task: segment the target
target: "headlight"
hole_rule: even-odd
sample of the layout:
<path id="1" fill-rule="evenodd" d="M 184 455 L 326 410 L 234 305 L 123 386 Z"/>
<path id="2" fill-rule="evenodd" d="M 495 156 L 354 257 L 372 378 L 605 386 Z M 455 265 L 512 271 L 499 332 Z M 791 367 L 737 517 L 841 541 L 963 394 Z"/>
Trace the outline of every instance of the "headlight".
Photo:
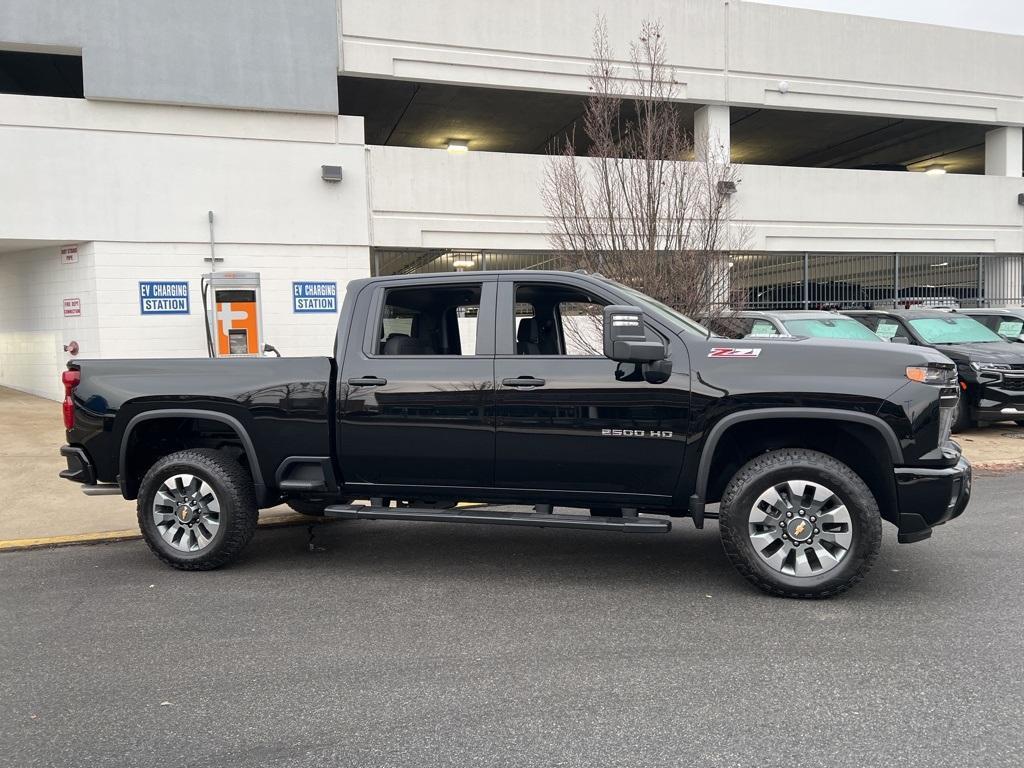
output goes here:
<path id="1" fill-rule="evenodd" d="M 995 372 L 1008 371 L 1012 369 L 1011 365 L 1005 364 L 980 362 L 982 363 L 975 362 L 971 362 L 969 366 L 976 371 L 990 371 Z"/>
<path id="2" fill-rule="evenodd" d="M 954 365 L 950 363 L 930 363 L 923 366 L 910 366 L 906 368 L 906 377 L 911 380 L 922 383 L 947 386 L 956 383 L 956 370 Z"/>

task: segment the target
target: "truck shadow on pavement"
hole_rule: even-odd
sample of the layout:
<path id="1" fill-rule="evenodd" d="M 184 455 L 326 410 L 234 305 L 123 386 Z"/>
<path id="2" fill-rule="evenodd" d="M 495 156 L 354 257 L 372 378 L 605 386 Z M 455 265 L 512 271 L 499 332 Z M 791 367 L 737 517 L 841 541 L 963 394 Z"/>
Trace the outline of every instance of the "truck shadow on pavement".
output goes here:
<path id="1" fill-rule="evenodd" d="M 517 529 L 494 526 L 449 526 L 429 523 L 345 522 L 260 531 L 231 571 L 272 574 L 307 567 L 321 577 L 361 578 L 418 579 L 440 584 L 454 580 L 571 585 L 582 581 L 647 589 L 676 588 L 761 595 L 737 574 L 723 552 L 715 521 L 699 532 L 685 522 L 668 534 L 635 534 Z M 869 576 L 843 599 L 874 594 L 898 592 L 910 600 L 944 591 L 943 583 L 956 581 L 955 567 L 945 563 L 929 542 L 910 547 L 896 544 L 894 532 L 886 531 L 881 552 Z"/>

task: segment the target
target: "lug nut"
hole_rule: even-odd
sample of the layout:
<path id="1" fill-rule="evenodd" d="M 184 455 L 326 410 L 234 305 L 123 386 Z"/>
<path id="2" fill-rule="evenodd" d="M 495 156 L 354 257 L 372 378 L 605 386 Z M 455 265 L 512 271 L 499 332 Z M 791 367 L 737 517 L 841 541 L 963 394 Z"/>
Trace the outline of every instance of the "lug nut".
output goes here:
<path id="1" fill-rule="evenodd" d="M 814 528 L 813 532 L 814 534 L 818 534 L 820 532 L 819 529 L 815 528 Z"/>
<path id="2" fill-rule="evenodd" d="M 816 517 L 814 516 L 812 516 L 809 518 L 812 523 L 816 522 Z"/>
<path id="3" fill-rule="evenodd" d="M 793 517 L 793 513 L 791 512 L 787 512 L 787 516 L 788 518 L 792 518 Z"/>

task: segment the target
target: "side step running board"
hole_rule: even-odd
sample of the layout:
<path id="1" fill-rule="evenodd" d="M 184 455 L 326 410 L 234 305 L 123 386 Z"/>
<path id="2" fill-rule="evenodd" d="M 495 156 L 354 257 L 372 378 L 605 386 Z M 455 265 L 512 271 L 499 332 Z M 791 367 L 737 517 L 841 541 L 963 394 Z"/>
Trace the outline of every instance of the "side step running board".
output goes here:
<path id="1" fill-rule="evenodd" d="M 332 505 L 325 509 L 325 516 L 347 519 L 383 519 L 419 521 L 488 524 L 615 531 L 638 533 L 667 533 L 671 528 L 671 522 L 665 519 L 630 516 L 618 517 L 600 517 L 572 514 L 551 514 L 528 512 L 506 512 L 481 508 L 469 508 L 445 510 L 405 507 L 388 507 L 353 505 Z"/>

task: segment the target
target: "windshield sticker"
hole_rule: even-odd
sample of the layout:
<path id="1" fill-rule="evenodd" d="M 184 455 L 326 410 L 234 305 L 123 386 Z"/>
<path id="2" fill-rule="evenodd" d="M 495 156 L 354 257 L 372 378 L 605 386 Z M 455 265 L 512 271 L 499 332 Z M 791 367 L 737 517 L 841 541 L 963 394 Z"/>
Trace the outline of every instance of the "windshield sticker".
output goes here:
<path id="1" fill-rule="evenodd" d="M 884 339 L 889 340 L 896 336 L 899 329 L 898 324 L 889 322 L 881 321 L 875 331 L 876 334 Z"/>
<path id="2" fill-rule="evenodd" d="M 999 325 L 997 332 L 1000 335 L 1006 337 L 1015 337 L 1021 335 L 1024 328 L 1024 321 L 1002 321 Z"/>
<path id="3" fill-rule="evenodd" d="M 712 347 L 708 354 L 708 358 L 755 358 L 759 356 L 761 348 L 722 347 L 721 347 Z"/>

